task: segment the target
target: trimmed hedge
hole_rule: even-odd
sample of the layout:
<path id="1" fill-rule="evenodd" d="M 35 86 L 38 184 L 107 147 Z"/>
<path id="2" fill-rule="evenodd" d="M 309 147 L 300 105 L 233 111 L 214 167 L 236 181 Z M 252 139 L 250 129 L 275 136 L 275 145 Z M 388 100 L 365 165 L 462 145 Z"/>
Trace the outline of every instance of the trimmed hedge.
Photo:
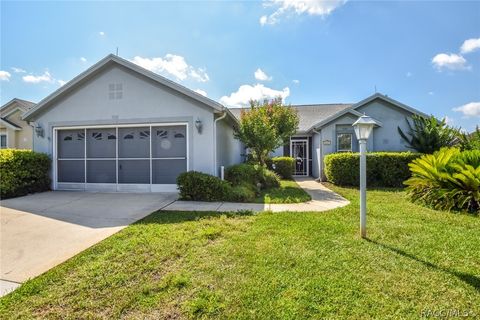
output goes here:
<path id="1" fill-rule="evenodd" d="M 51 164 L 51 160 L 46 154 L 38 153 L 28 150 L 4 149 L 0 149 L 0 196 L 2 199 L 26 195 L 30 193 L 46 191 L 50 189 L 50 181 L 49 172 Z"/>
<path id="2" fill-rule="evenodd" d="M 295 169 L 295 159 L 291 157 L 276 157 L 272 158 L 272 165 L 273 171 L 277 173 L 279 175 L 284 179 L 292 179 L 293 174 Z"/>
<path id="3" fill-rule="evenodd" d="M 421 153 L 403 152 L 374 152 L 372 153 L 367 153 L 367 185 L 377 187 L 403 187 L 403 181 L 407 180 L 411 175 L 408 164 L 415 159 L 421 156 Z M 334 184 L 338 185 L 355 186 L 359 186 L 359 161 L 360 157 L 359 153 L 336 153 L 325 156 L 325 174 L 328 180 Z"/>
<path id="4" fill-rule="evenodd" d="M 231 191 L 231 186 L 229 183 L 211 175 L 195 171 L 181 173 L 177 178 L 177 183 L 179 190 L 181 199 L 197 201 L 224 201 L 229 195 Z"/>

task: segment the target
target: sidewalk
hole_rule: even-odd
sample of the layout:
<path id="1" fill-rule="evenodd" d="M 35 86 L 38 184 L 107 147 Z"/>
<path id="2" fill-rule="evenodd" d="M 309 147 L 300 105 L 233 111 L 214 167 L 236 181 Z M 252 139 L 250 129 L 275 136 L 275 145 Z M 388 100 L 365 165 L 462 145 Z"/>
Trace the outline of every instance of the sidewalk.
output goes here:
<path id="1" fill-rule="evenodd" d="M 312 200 L 304 203 L 286 204 L 268 204 L 246 203 L 217 202 L 184 201 L 178 200 L 163 208 L 162 210 L 169 211 L 208 211 L 229 212 L 241 210 L 251 210 L 256 212 L 267 211 L 279 212 L 284 211 L 300 212 L 305 211 L 324 211 L 348 205 L 349 201 L 324 186 L 309 176 L 304 178 L 296 178 L 295 180 L 299 185 L 303 189 L 312 197 Z"/>

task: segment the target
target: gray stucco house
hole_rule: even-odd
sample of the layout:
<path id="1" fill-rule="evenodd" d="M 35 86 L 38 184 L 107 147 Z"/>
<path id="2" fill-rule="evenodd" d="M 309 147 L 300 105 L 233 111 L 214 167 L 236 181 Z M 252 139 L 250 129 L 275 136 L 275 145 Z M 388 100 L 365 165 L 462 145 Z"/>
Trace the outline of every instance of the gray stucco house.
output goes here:
<path id="1" fill-rule="evenodd" d="M 296 176 L 312 176 L 322 181 L 326 178 L 323 171 L 324 165 L 323 160 L 325 155 L 336 152 L 358 152 L 358 143 L 352 125 L 362 114 L 370 115 L 377 123 L 367 143 L 367 151 L 407 151 L 406 144 L 398 133 L 398 126 L 406 133 L 408 127 L 405 119 L 411 120 L 412 115 L 416 114 L 427 117 L 427 115 L 413 108 L 381 94 L 377 93 L 357 103 L 337 104 L 291 105 L 297 110 L 300 120 L 299 127 L 296 135 L 290 138 L 290 142 L 283 147 L 274 151 L 273 156 L 291 156 L 297 159 L 295 172 Z M 236 118 L 240 117 L 241 108 L 231 109 Z"/>
<path id="2" fill-rule="evenodd" d="M 149 192 L 176 191 L 176 177 L 182 172 L 194 170 L 219 176 L 221 166 L 226 167 L 243 161 L 245 151 L 242 144 L 232 136 L 240 114 L 240 109 L 230 109 L 187 88 L 114 55 L 109 55 L 76 77 L 31 108 L 23 115 L 23 119 L 33 126 L 33 150 L 50 154 L 52 161 L 52 189 L 57 190 L 131 191 Z M 297 158 L 296 175 L 323 178 L 323 157 L 327 154 L 339 151 L 356 151 L 358 147 L 351 124 L 364 113 L 376 119 L 377 125 L 367 145 L 370 151 L 388 150 L 399 151 L 406 149 L 397 131 L 397 126 L 405 127 L 405 119 L 421 112 L 380 94 L 376 94 L 356 104 L 335 104 L 295 106 L 300 116 L 300 125 L 297 134 L 291 138 L 289 144 L 275 151 L 274 155 L 291 155 Z"/>

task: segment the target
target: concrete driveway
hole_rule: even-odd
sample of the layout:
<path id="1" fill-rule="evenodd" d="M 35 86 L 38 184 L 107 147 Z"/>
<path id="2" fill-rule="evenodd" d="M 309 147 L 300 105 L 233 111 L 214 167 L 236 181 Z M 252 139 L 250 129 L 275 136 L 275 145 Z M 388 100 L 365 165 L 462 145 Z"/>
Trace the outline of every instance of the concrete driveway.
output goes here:
<path id="1" fill-rule="evenodd" d="M 117 232 L 128 225 L 171 203 L 179 196 L 175 193 L 150 193 L 146 194 L 130 193 L 96 193 L 57 191 L 40 193 L 1 201 L 0 248 L 0 280 L 1 289 L 0 296 L 15 288 L 22 282 L 39 275 L 98 242 Z"/>

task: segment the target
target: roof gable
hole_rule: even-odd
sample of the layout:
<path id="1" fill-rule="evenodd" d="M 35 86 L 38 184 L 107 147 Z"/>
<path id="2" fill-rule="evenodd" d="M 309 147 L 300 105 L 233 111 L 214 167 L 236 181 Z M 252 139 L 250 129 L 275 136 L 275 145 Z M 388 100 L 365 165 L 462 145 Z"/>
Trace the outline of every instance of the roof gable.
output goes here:
<path id="1" fill-rule="evenodd" d="M 27 112 L 29 110 L 36 105 L 34 103 L 29 101 L 16 98 L 14 98 L 2 106 L 1 105 L 0 112 L 0 116 L 4 118 L 7 117 L 16 111 L 19 110 L 23 113 Z"/>
<path id="2" fill-rule="evenodd" d="M 110 54 L 64 85 L 38 103 L 35 107 L 26 112 L 23 117 L 24 120 L 30 120 L 37 114 L 47 107 L 52 103 L 75 89 L 83 83 L 103 70 L 114 64 L 119 65 L 144 76 L 152 80 L 191 98 L 211 108 L 216 112 L 221 112 L 225 109 L 222 105 L 179 84 L 157 74 L 143 68 L 131 62 L 117 56 Z"/>
<path id="3" fill-rule="evenodd" d="M 397 107 L 413 114 L 416 114 L 421 116 L 428 117 L 428 115 L 416 109 L 402 103 L 385 95 L 378 93 L 376 93 L 357 103 L 352 106 L 352 109 L 357 109 L 377 99 L 379 99 L 387 102 Z"/>

